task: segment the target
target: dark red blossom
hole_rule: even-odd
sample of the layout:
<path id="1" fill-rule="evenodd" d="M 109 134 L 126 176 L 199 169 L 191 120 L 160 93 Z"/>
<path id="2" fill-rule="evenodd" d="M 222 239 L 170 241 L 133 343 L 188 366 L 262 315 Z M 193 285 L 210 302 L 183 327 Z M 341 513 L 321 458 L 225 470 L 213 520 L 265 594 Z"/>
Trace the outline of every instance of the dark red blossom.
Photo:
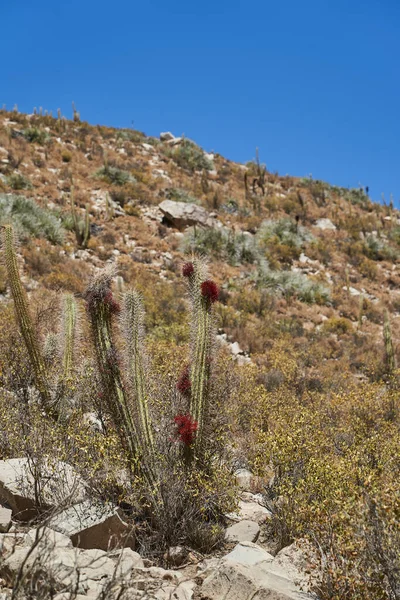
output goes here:
<path id="1" fill-rule="evenodd" d="M 194 272 L 194 266 L 192 262 L 185 262 L 182 268 L 182 275 L 185 277 L 189 278 Z"/>
<path id="2" fill-rule="evenodd" d="M 109 290 L 106 294 L 104 298 L 104 302 L 109 308 L 111 313 L 114 314 L 118 313 L 122 310 L 120 305 L 115 299 L 112 294 L 111 290 Z"/>
<path id="3" fill-rule="evenodd" d="M 177 427 L 177 436 L 186 446 L 190 446 L 193 443 L 198 426 L 197 421 L 193 420 L 190 414 L 182 415 L 184 414 L 179 414 L 174 417 L 174 421 Z"/>
<path id="4" fill-rule="evenodd" d="M 90 292 L 86 294 L 86 306 L 89 313 L 97 310 L 99 306 L 103 304 L 109 308 L 111 314 L 118 314 L 121 310 L 120 304 L 115 300 L 110 289 L 109 289 L 104 292 L 103 290 L 90 291 Z"/>
<path id="5" fill-rule="evenodd" d="M 205 280 L 201 285 L 201 292 L 202 296 L 212 304 L 218 300 L 219 292 L 218 288 L 215 282 L 211 280 Z"/>
<path id="6" fill-rule="evenodd" d="M 176 386 L 178 391 L 183 395 L 187 395 L 190 393 L 191 387 L 190 374 L 189 370 L 189 366 L 186 366 L 182 372 L 177 382 Z"/>

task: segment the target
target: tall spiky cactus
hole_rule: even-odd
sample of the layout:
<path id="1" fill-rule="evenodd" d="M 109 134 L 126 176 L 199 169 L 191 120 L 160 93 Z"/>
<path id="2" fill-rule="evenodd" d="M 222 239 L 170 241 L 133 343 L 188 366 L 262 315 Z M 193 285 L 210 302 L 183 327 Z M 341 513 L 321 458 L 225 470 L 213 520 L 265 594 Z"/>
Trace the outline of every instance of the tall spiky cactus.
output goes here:
<path id="1" fill-rule="evenodd" d="M 387 309 L 385 309 L 384 316 L 383 334 L 385 349 L 385 360 L 388 373 L 391 374 L 397 367 L 397 363 L 394 348 L 390 323 L 389 316 Z"/>
<path id="2" fill-rule="evenodd" d="M 121 326 L 125 344 L 125 352 L 127 364 L 128 378 L 130 385 L 130 390 L 133 394 L 135 406 L 140 424 L 139 430 L 141 434 L 143 445 L 147 452 L 153 448 L 153 437 L 149 417 L 146 385 L 145 378 L 145 355 L 143 346 L 144 316 L 144 311 L 140 295 L 134 290 L 129 290 L 123 296 L 121 318 Z"/>
<path id="3" fill-rule="evenodd" d="M 48 415 L 56 417 L 56 410 L 52 400 L 49 383 L 46 371 L 45 361 L 42 354 L 37 334 L 29 310 L 27 297 L 20 278 L 15 247 L 13 229 L 11 225 L 6 225 L 3 227 L 2 238 L 4 255 L 8 281 L 13 299 L 16 317 L 29 357 L 33 372 L 36 386 L 39 393 L 44 408 Z"/>
<path id="4" fill-rule="evenodd" d="M 69 378 L 73 364 L 73 359 L 76 342 L 77 318 L 77 307 L 76 302 L 72 294 L 64 294 L 62 301 L 62 332 L 61 334 L 62 350 L 63 376 L 64 382 Z"/>
<path id="5" fill-rule="evenodd" d="M 120 312 L 120 306 L 112 297 L 111 284 L 113 273 L 110 269 L 106 269 L 93 279 L 86 292 L 87 309 L 91 324 L 95 352 L 102 385 L 102 391 L 109 411 L 116 426 L 123 429 L 125 441 L 131 458 L 136 461 L 140 453 L 139 441 L 133 419 L 129 409 L 120 369 L 119 360 L 112 333 L 112 317 Z"/>
<path id="6" fill-rule="evenodd" d="M 197 425 L 197 430 L 195 440 L 195 453 L 200 454 L 203 444 L 205 416 L 207 412 L 208 387 L 213 345 L 213 321 L 212 306 L 218 298 L 218 290 L 216 284 L 207 278 L 207 270 L 204 262 L 197 258 L 183 266 L 183 275 L 187 278 L 192 307 L 192 351 L 190 371 L 190 415 Z"/>

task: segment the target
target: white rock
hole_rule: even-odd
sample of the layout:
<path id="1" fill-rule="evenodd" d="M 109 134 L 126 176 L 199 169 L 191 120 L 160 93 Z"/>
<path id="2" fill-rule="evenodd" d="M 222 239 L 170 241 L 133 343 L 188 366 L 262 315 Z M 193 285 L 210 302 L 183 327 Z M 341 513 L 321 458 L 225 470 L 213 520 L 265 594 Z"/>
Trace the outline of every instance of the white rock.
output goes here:
<path id="1" fill-rule="evenodd" d="M 243 520 L 227 528 L 225 534 L 225 538 L 227 542 L 255 542 L 258 537 L 260 532 L 260 528 L 258 524 L 253 521 Z"/>
<path id="2" fill-rule="evenodd" d="M 170 141 L 175 139 L 175 136 L 170 132 L 161 132 L 160 135 L 160 140 L 163 141 Z"/>
<path id="3" fill-rule="evenodd" d="M 17 458 L 0 461 L 0 500 L 7 504 L 12 510 L 14 516 L 20 520 L 29 520 L 38 514 L 35 504 L 35 483 L 32 473 L 32 463 L 26 458 Z M 71 497 L 78 501 L 83 500 L 86 494 L 84 482 L 71 466 L 66 463 L 59 461 L 52 462 L 47 458 L 41 466 L 41 477 L 42 509 L 65 503 Z"/>
<path id="4" fill-rule="evenodd" d="M 248 520 L 256 522 L 260 524 L 261 523 L 271 516 L 271 512 L 266 508 L 262 506 L 257 502 L 253 501 L 249 501 L 239 500 L 239 512 L 235 513 L 230 513 L 225 516 L 234 521 Z"/>
<path id="5" fill-rule="evenodd" d="M 0 532 L 7 532 L 11 524 L 12 510 L 8 508 L 1 506 L 0 507 Z"/>
<path id="6" fill-rule="evenodd" d="M 249 541 L 243 541 L 245 542 L 238 543 L 230 553 L 223 557 L 222 561 L 232 561 L 244 565 L 256 565 L 262 562 L 271 562 L 275 557 L 256 544 Z"/>
<path id="7" fill-rule="evenodd" d="M 63 511 L 49 521 L 49 526 L 70 538 L 73 545 L 80 548 L 108 550 L 114 548 L 124 546 L 133 547 L 133 538 L 131 529 L 121 516 L 121 511 L 115 507 L 87 500 L 87 501 L 77 504 Z"/>
<path id="8" fill-rule="evenodd" d="M 336 230 L 336 227 L 329 218 L 321 218 L 316 221 L 315 226 L 316 227 L 323 230 Z"/>
<path id="9" fill-rule="evenodd" d="M 251 484 L 253 477 L 253 476 L 252 472 L 247 469 L 243 468 L 239 469 L 235 472 L 235 477 L 238 484 L 241 489 L 248 491 L 251 489 Z"/>
<path id="10" fill-rule="evenodd" d="M 243 352 L 238 343 L 239 342 L 233 342 L 230 346 L 231 353 L 234 355 L 244 354 L 243 353 Z"/>

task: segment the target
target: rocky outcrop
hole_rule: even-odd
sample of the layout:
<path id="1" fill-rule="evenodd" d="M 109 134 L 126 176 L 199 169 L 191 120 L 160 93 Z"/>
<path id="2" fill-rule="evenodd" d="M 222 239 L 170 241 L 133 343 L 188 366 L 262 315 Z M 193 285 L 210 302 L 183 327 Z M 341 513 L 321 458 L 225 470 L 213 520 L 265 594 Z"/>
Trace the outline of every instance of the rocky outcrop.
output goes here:
<path id="1" fill-rule="evenodd" d="M 159 204 L 159 208 L 162 212 L 164 216 L 163 219 L 164 223 L 179 229 L 184 229 L 191 226 L 197 225 L 205 227 L 214 227 L 217 221 L 202 207 L 192 203 L 178 202 L 170 200 L 165 200 Z"/>
<path id="2" fill-rule="evenodd" d="M 26 458 L 14 458 L 0 461 L 0 502 L 12 510 L 13 517 L 18 520 L 27 521 L 37 516 L 40 511 L 65 504 L 72 498 L 76 501 L 82 500 L 85 496 L 85 486 L 83 481 L 71 466 L 63 462 L 46 460 L 40 464 L 34 464 Z M 40 475 L 40 486 L 38 486 L 33 474 L 36 469 Z"/>
<path id="3" fill-rule="evenodd" d="M 127 546 L 133 547 L 134 542 L 132 531 L 128 524 L 123 520 L 121 511 L 111 505 L 106 505 L 87 500 L 87 501 L 71 506 L 54 517 L 49 522 L 50 527 L 68 537 L 74 546 L 87 549 L 96 549 L 109 550 L 113 548 Z"/>
<path id="4" fill-rule="evenodd" d="M 250 600 L 254 598 L 258 600 L 305 600 L 312 597 L 307 593 L 301 590 L 302 585 L 307 586 L 307 578 L 293 567 L 291 572 L 285 569 L 279 561 L 279 554 L 275 558 L 260 547 L 249 542 L 242 542 L 235 547 L 233 551 L 221 559 L 218 564 L 209 569 L 209 574 L 205 569 L 205 578 L 201 589 L 202 597 L 211 600 Z"/>

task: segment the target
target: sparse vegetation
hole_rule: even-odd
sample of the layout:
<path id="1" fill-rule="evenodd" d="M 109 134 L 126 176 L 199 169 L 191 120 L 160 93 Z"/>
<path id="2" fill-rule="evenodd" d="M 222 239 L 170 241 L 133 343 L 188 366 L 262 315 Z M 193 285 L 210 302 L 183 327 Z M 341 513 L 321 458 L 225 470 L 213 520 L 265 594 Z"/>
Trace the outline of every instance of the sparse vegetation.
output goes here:
<path id="1" fill-rule="evenodd" d="M 49 210 L 44 209 L 40 207 L 31 199 L 12 194 L 0 194 L 0 225 L 12 224 L 18 237 L 25 240 L 28 236 L 44 237 L 53 243 L 61 243 L 63 238 L 63 230 L 61 226 L 59 218 Z"/>

